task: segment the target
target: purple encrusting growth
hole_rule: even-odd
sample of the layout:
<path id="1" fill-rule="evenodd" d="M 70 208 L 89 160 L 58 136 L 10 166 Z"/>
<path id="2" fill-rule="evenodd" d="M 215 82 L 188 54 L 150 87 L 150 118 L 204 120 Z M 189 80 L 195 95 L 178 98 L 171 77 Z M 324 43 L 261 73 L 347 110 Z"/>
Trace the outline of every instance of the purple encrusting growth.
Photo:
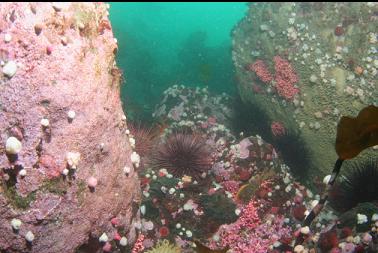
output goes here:
<path id="1" fill-rule="evenodd" d="M 90 237 L 99 237 L 103 232 L 112 235 L 116 230 L 109 221 L 116 215 L 121 221 L 119 225 L 121 236 L 126 236 L 131 244 L 136 238 L 131 223 L 133 218 L 138 219 L 134 205 L 138 203 L 139 187 L 137 178 L 123 175 L 123 167 L 132 165 L 130 160 L 131 148 L 125 134 L 127 128 L 122 109 L 119 91 L 119 77 L 115 61 L 117 46 L 108 18 L 108 5 L 103 3 L 1 3 L 0 8 L 0 36 L 1 40 L 0 95 L 1 106 L 0 115 L 0 252 L 72 252 L 87 244 Z M 23 223 L 16 232 L 12 230 L 11 222 L 15 217 Z M 99 251 L 102 247 L 94 245 L 92 252 Z"/>

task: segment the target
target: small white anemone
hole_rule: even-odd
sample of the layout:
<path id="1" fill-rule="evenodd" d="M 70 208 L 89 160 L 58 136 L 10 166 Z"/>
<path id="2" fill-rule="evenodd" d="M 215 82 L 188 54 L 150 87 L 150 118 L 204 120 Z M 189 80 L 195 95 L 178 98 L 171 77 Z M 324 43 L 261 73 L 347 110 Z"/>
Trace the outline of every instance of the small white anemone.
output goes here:
<path id="1" fill-rule="evenodd" d="M 331 178 L 331 175 L 328 175 L 324 177 L 323 182 L 324 184 L 328 184 Z"/>
<path id="2" fill-rule="evenodd" d="M 360 224 L 367 223 L 368 221 L 368 219 L 366 215 L 364 214 L 362 214 L 358 213 L 357 216 L 357 223 Z"/>
<path id="3" fill-rule="evenodd" d="M 22 169 L 19 171 L 19 175 L 22 177 L 24 177 L 28 174 L 27 173 L 26 169 Z"/>
<path id="4" fill-rule="evenodd" d="M 123 171 L 127 176 L 132 172 L 132 168 L 128 167 L 130 166 L 125 166 L 123 169 Z"/>
<path id="5" fill-rule="evenodd" d="M 70 168 L 72 169 L 76 169 L 80 160 L 81 156 L 79 152 L 67 152 L 66 156 L 66 160 L 69 167 Z"/>
<path id="6" fill-rule="evenodd" d="M 69 174 L 69 170 L 65 168 L 62 172 L 63 175 L 66 176 Z"/>
<path id="7" fill-rule="evenodd" d="M 146 213 L 146 207 L 147 206 L 143 205 L 140 207 L 140 211 L 142 215 L 145 215 Z"/>
<path id="8" fill-rule="evenodd" d="M 106 243 L 108 241 L 108 237 L 106 233 L 103 233 L 99 238 L 99 242 L 102 243 Z"/>
<path id="9" fill-rule="evenodd" d="M 307 226 L 303 227 L 300 229 L 300 231 L 301 233 L 306 235 L 310 233 L 310 228 Z"/>
<path id="10" fill-rule="evenodd" d="M 131 155 L 130 159 L 131 157 L 131 161 L 138 169 L 140 162 L 140 158 L 139 154 L 137 154 L 134 150 L 134 153 L 133 151 Z"/>
<path id="11" fill-rule="evenodd" d="M 76 115 L 75 111 L 71 110 L 69 110 L 67 114 L 68 118 L 71 120 L 73 120 L 74 119 Z"/>
<path id="12" fill-rule="evenodd" d="M 129 140 L 130 144 L 132 148 L 135 148 L 136 142 L 134 138 L 132 137 L 130 137 Z"/>
<path id="13" fill-rule="evenodd" d="M 9 137 L 6 142 L 6 153 L 11 155 L 15 155 L 19 153 L 20 152 L 22 148 L 22 144 L 21 143 L 17 138 L 12 136 L 13 137 Z"/>
<path id="14" fill-rule="evenodd" d="M 123 236 L 120 241 L 120 243 L 119 241 L 120 245 L 124 247 L 127 246 L 128 242 L 127 238 Z"/>
<path id="15" fill-rule="evenodd" d="M 14 230 L 19 230 L 21 225 L 22 225 L 22 224 L 21 220 L 20 220 L 16 218 L 15 218 L 11 220 L 11 225 Z"/>
<path id="16" fill-rule="evenodd" d="M 42 126 L 47 128 L 49 125 L 49 120 L 45 118 L 41 119 L 41 124 Z"/>

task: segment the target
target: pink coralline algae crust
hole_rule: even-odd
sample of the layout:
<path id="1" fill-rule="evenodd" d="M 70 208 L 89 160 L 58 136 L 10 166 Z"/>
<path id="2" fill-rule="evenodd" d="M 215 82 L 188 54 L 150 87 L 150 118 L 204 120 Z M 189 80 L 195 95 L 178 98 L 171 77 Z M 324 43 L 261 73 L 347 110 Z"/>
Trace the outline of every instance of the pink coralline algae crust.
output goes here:
<path id="1" fill-rule="evenodd" d="M 285 99 L 290 101 L 293 100 L 294 96 L 299 92 L 298 88 L 294 87 L 294 84 L 298 82 L 299 81 L 298 77 L 290 63 L 286 60 L 282 58 L 279 56 L 275 56 L 274 58 L 275 72 L 275 80 L 276 82 L 275 87 L 279 95 Z"/>
<path id="2" fill-rule="evenodd" d="M 127 177 L 121 170 L 126 166 L 132 167 L 130 156 L 132 151 L 125 133 L 127 129 L 120 97 L 119 76 L 116 76 L 115 53 L 117 46 L 108 18 L 107 6 L 103 3 L 25 3 L 10 2 L 0 4 L 0 38 L 0 60 L 6 64 L 12 60 L 18 68 L 12 76 L 3 75 L 4 68 L 0 67 L 0 252 L 28 252 L 32 253 L 75 252 L 93 236 L 96 240 L 104 233 L 112 236 L 119 226 L 121 236 L 126 236 L 130 245 L 136 240 L 129 237 L 133 230 L 130 222 L 137 219 L 137 210 L 140 191 L 137 177 Z M 12 136 L 17 137 L 23 145 L 14 163 L 5 153 L 5 141 Z M 70 168 L 67 177 L 61 173 L 68 167 L 66 155 L 70 152 L 80 153 L 80 158 L 76 169 Z M 95 191 L 91 192 L 85 181 L 93 175 L 99 180 Z M 18 233 L 12 232 L 11 219 L 21 219 L 22 225 Z M 36 236 L 29 246 L 24 237 L 29 230 Z M 116 229 L 110 221 L 114 216 L 120 220 Z M 75 117 L 69 121 L 67 114 L 71 110 L 75 112 Z M 42 127 L 41 119 L 48 119 L 49 125 Z M 23 168 L 27 173 L 23 176 L 16 174 Z M 103 247 L 99 246 L 90 252 L 101 252 Z M 7 33 L 12 38 L 4 43 L 4 37 Z"/>
<path id="3" fill-rule="evenodd" d="M 280 122 L 274 121 L 273 123 L 272 121 L 271 128 L 272 134 L 277 137 L 279 137 L 284 135 L 286 131 L 284 125 Z"/>
<path id="4" fill-rule="evenodd" d="M 249 70 L 253 70 L 262 82 L 267 83 L 271 82 L 273 79 L 273 78 L 266 65 L 262 60 L 256 60 L 255 63 L 254 63 L 249 66 Z"/>

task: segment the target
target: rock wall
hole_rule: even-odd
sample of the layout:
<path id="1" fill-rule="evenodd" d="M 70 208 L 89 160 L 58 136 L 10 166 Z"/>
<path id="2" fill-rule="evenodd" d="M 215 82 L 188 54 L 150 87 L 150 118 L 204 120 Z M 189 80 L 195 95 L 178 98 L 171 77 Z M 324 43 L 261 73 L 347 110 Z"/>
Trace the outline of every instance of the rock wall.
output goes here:
<path id="1" fill-rule="evenodd" d="M 329 172 L 336 158 L 334 147 L 337 122 L 342 115 L 355 116 L 366 105 L 378 103 L 377 74 L 378 63 L 377 44 L 377 35 L 378 5 L 374 3 L 258 3 L 250 5 L 247 15 L 233 30 L 233 60 L 237 70 L 238 86 L 242 99 L 264 114 L 263 119 L 269 119 L 265 124 L 265 131 L 272 138 L 279 139 L 267 128 L 279 122 L 289 132 L 293 133 L 304 142 L 311 161 L 310 170 L 316 174 L 324 174 Z M 368 153 L 376 152 L 371 149 Z"/>
<path id="2" fill-rule="evenodd" d="M 0 251 L 5 252 L 73 252 L 80 249 L 92 248 L 88 252 L 98 252 L 102 246 L 111 247 L 109 243 L 100 246 L 98 239 L 104 232 L 111 242 L 116 232 L 128 239 L 130 244 L 136 239 L 132 223 L 137 219 L 140 194 L 137 176 L 132 173 L 124 174 L 124 166 L 132 168 L 131 155 L 132 150 L 126 135 L 127 126 L 120 99 L 120 72 L 115 63 L 117 46 L 108 17 L 107 4 L 98 3 L 1 3 L 0 8 L 0 59 L 1 63 L 0 88 Z M 88 240 L 95 242 L 92 246 L 86 245 Z"/>

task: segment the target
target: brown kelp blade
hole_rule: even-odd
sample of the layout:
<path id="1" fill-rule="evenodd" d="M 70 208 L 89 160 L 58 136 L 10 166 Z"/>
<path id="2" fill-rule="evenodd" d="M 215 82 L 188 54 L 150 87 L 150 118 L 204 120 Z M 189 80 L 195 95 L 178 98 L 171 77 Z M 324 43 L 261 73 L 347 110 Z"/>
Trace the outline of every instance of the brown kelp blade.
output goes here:
<path id="1" fill-rule="evenodd" d="M 220 250 L 212 250 L 202 244 L 198 241 L 196 240 L 195 242 L 197 246 L 196 248 L 196 252 L 199 253 L 226 253 L 228 250 L 228 248 L 227 248 Z"/>
<path id="2" fill-rule="evenodd" d="M 366 148 L 371 147 L 378 144 L 378 107 L 371 105 L 361 110 L 356 118 L 343 116 L 340 120 L 337 128 L 336 147 L 336 151 L 340 159 L 346 160 L 353 158 Z"/>
<path id="3" fill-rule="evenodd" d="M 257 186 L 252 184 L 253 183 L 248 183 L 240 187 L 236 195 L 236 197 L 237 201 L 238 201 L 245 204 L 248 203 L 253 196 L 256 190 L 257 190 Z"/>

